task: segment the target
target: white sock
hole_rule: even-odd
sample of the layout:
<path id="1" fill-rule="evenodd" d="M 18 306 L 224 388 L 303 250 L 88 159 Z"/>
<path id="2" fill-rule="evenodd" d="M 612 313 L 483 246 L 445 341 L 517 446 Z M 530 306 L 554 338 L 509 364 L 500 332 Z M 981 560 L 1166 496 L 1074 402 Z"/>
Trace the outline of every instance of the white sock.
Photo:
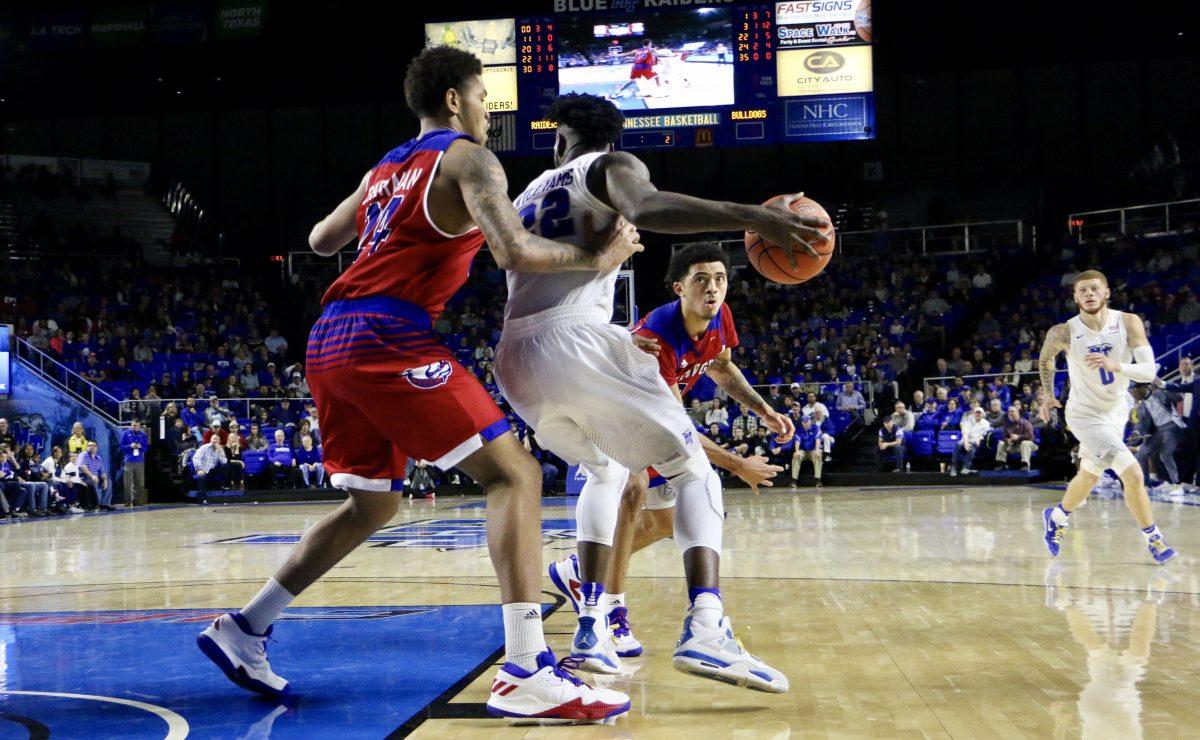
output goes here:
<path id="1" fill-rule="evenodd" d="M 1061 527 L 1066 526 L 1069 524 L 1070 513 L 1068 512 L 1060 505 L 1055 506 L 1051 512 L 1051 520 L 1057 525 Z"/>
<path id="2" fill-rule="evenodd" d="M 1152 538 L 1158 536 L 1162 536 L 1156 525 L 1152 524 L 1149 528 L 1140 529 L 1148 544 Z"/>
<path id="3" fill-rule="evenodd" d="M 262 635 L 280 615 L 285 608 L 294 600 L 295 596 L 286 590 L 272 577 L 257 594 L 240 612 L 255 633 Z"/>
<path id="4" fill-rule="evenodd" d="M 624 593 L 618 594 L 612 594 L 606 593 L 604 596 L 605 601 L 603 607 L 606 614 L 610 613 L 616 608 L 626 606 L 625 597 Z"/>
<path id="5" fill-rule="evenodd" d="M 502 605 L 505 637 L 506 660 L 513 663 L 530 672 L 537 670 L 537 656 L 548 649 L 544 638 L 541 605 L 536 603 L 509 603 Z"/>
<path id="6" fill-rule="evenodd" d="M 698 595 L 693 603 L 690 612 L 695 622 L 709 628 L 718 627 L 723 616 L 723 606 L 720 597 L 713 593 L 706 592 Z"/>

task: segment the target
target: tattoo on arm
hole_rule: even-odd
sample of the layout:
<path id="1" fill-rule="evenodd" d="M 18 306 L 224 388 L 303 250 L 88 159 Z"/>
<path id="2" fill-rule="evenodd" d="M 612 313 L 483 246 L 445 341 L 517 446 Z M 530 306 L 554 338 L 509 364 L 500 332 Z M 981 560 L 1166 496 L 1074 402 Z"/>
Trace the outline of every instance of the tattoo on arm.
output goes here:
<path id="1" fill-rule="evenodd" d="M 595 263 L 595 255 L 573 245 L 556 242 L 533 235 L 524 228 L 507 194 L 507 179 L 499 161 L 491 151 L 483 147 L 471 146 L 462 153 L 463 168 L 459 178 L 460 186 L 468 212 L 487 240 L 498 263 L 503 269 L 517 269 L 530 272 L 551 272 L 586 269 Z"/>
<path id="2" fill-rule="evenodd" d="M 1069 330 L 1066 324 L 1059 324 L 1052 327 L 1048 332 L 1038 358 L 1040 380 L 1043 391 L 1054 397 L 1054 378 L 1056 367 L 1056 360 L 1059 353 L 1068 350 L 1070 345 Z"/>
<path id="3" fill-rule="evenodd" d="M 765 400 L 751 386 L 741 371 L 730 359 L 720 357 L 708 368 L 707 373 L 716 384 L 745 409 L 752 411 L 761 416 L 768 406 Z"/>

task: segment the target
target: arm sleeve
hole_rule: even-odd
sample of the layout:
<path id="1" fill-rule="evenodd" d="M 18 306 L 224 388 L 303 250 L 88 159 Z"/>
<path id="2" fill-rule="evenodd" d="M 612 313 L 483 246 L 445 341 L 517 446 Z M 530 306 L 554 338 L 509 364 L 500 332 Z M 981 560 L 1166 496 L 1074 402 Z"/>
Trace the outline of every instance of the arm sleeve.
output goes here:
<path id="1" fill-rule="evenodd" d="M 1121 363 L 1121 372 L 1133 381 L 1140 382 L 1150 382 L 1156 377 L 1158 366 L 1154 360 L 1153 351 L 1150 346 L 1143 346 L 1132 349 L 1134 363 Z"/>

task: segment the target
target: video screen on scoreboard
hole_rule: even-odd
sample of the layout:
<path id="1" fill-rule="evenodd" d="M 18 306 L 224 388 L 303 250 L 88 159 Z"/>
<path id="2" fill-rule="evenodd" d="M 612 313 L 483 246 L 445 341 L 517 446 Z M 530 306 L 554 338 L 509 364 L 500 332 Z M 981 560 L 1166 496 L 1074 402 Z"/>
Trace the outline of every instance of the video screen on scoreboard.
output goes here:
<path id="1" fill-rule="evenodd" d="M 558 72 L 559 94 L 584 93 L 610 98 L 621 110 L 670 109 L 734 105 L 735 100 L 732 13 L 728 8 L 703 8 L 681 11 L 672 9 L 639 14 L 637 22 L 629 22 L 628 16 L 576 15 L 561 17 L 558 24 L 559 64 Z"/>
<path id="2" fill-rule="evenodd" d="M 516 26 L 515 18 L 432 23 L 425 24 L 425 47 L 445 45 L 458 47 L 475 55 L 483 64 L 483 81 L 488 92 L 486 107 L 491 112 L 517 111 L 518 105 Z"/>

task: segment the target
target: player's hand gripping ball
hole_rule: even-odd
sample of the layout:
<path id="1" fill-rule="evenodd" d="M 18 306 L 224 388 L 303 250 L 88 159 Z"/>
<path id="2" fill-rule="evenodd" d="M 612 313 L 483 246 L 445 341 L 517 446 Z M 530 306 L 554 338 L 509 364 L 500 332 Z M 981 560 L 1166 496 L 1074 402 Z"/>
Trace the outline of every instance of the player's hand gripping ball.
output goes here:
<path id="1" fill-rule="evenodd" d="M 820 274 L 829 262 L 833 254 L 835 245 L 835 232 L 828 214 L 821 205 L 807 197 L 796 198 L 793 194 L 774 196 L 763 205 L 775 205 L 782 199 L 793 199 L 788 205 L 790 210 L 800 216 L 823 219 L 831 224 L 821 231 L 829 238 L 825 241 L 815 240 L 811 247 L 818 255 L 812 256 L 803 244 L 778 245 L 768 241 L 758 233 L 746 231 L 744 241 L 750 264 L 764 277 L 781 284 L 797 284 L 802 283 Z M 794 258 L 795 264 L 789 259 L 789 253 Z"/>

